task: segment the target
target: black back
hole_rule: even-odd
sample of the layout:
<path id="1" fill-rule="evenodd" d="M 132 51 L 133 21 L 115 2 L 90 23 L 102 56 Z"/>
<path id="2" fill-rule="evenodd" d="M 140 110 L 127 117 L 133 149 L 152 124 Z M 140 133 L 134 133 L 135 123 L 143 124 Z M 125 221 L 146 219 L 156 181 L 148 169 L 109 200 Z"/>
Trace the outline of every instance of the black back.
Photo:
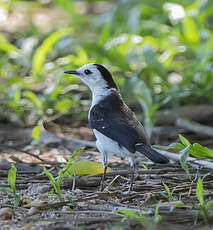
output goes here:
<path id="1" fill-rule="evenodd" d="M 120 97 L 120 96 L 117 92 L 113 92 L 107 96 L 101 101 L 98 104 L 94 105 L 90 112 L 89 117 L 89 123 L 91 128 L 96 130 L 115 141 L 121 146 L 124 146 L 128 150 L 133 153 L 135 152 L 135 144 L 139 142 L 140 138 L 138 134 L 136 129 L 131 125 L 132 120 L 134 119 L 131 111 L 124 104 Z"/>
<path id="2" fill-rule="evenodd" d="M 108 88 L 113 88 L 118 89 L 114 81 L 110 72 L 102 65 L 98 64 L 94 64 L 100 72 L 104 79 L 107 83 L 108 84 Z"/>

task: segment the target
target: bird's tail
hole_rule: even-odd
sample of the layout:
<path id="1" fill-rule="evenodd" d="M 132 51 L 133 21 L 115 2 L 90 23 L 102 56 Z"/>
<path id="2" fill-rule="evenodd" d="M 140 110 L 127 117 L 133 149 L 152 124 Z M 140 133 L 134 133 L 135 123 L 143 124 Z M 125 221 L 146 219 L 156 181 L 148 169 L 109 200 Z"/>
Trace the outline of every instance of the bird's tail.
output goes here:
<path id="1" fill-rule="evenodd" d="M 139 143 L 135 145 L 136 149 L 136 151 L 137 151 L 143 154 L 151 160 L 156 163 L 165 164 L 169 163 L 169 160 L 164 156 L 158 152 L 147 145 L 146 145 L 142 143 Z"/>

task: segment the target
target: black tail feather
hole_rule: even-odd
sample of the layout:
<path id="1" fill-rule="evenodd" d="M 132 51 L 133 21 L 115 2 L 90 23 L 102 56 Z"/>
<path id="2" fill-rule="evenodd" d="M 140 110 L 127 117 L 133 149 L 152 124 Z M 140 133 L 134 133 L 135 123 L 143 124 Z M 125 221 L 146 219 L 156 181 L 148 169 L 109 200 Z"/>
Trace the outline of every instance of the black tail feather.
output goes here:
<path id="1" fill-rule="evenodd" d="M 143 154 L 151 160 L 156 163 L 165 164 L 169 163 L 169 160 L 164 156 L 158 152 L 147 145 L 146 145 L 142 143 L 137 143 L 135 147 L 136 147 L 136 151 L 137 151 Z"/>

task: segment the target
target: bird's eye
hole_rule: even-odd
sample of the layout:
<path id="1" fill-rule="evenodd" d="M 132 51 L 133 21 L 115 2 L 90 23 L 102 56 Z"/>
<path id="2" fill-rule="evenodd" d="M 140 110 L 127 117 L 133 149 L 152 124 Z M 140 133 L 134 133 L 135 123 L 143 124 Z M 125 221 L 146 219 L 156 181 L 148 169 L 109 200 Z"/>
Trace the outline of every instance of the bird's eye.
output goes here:
<path id="1" fill-rule="evenodd" d="M 92 73 L 89 69 L 87 69 L 83 72 L 87 75 L 88 75 Z"/>

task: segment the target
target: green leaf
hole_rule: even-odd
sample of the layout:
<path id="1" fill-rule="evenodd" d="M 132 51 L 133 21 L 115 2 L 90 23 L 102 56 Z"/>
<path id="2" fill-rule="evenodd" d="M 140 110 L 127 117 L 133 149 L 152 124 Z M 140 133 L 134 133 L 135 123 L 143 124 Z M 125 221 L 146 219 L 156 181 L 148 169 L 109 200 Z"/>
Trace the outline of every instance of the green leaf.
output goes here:
<path id="1" fill-rule="evenodd" d="M 73 160 L 74 160 L 76 156 L 80 154 L 83 149 L 84 151 L 84 147 L 82 147 L 74 151 L 71 157 L 69 158 Z"/>
<path id="2" fill-rule="evenodd" d="M 184 203 L 177 203 L 170 208 L 170 212 L 171 212 L 175 209 L 177 208 L 181 208 L 184 207 Z"/>
<path id="3" fill-rule="evenodd" d="M 119 213 L 123 214 L 127 217 L 135 219 L 140 219 L 140 216 L 136 213 L 133 211 L 129 209 L 121 209 L 120 208 Z"/>
<path id="4" fill-rule="evenodd" d="M 65 173 L 70 176 L 72 177 L 73 175 L 74 174 L 70 173 L 70 170 L 72 166 L 73 162 L 74 161 L 76 156 L 81 153 L 81 151 L 85 148 L 80 148 L 76 150 L 75 150 L 72 155 L 69 159 L 67 164 L 65 166 L 64 173 Z"/>
<path id="5" fill-rule="evenodd" d="M 73 162 L 72 163 L 71 167 L 69 167 L 69 170 L 66 170 L 66 174 L 70 176 L 73 176 L 75 171 L 75 175 L 81 176 L 84 175 L 89 175 L 93 174 L 102 173 L 104 172 L 104 167 L 103 169 L 102 163 L 98 162 L 91 161 L 87 160 L 81 160 Z M 111 170 L 108 166 L 107 168 L 107 172 L 110 172 Z"/>
<path id="6" fill-rule="evenodd" d="M 199 201 L 201 205 L 202 206 L 206 205 L 205 204 L 203 192 L 203 186 L 202 179 L 199 177 L 197 184 L 196 193 L 197 198 Z"/>
<path id="7" fill-rule="evenodd" d="M 55 108 L 62 113 L 63 113 L 69 110 L 71 106 L 71 100 L 67 98 L 65 98 L 56 102 Z"/>
<path id="8" fill-rule="evenodd" d="M 190 146 L 185 147 L 183 150 L 182 150 L 179 152 L 181 156 L 179 161 L 180 161 L 181 166 L 185 171 L 190 179 L 191 177 L 191 176 L 189 172 L 189 169 L 187 163 L 187 159 L 189 155 L 190 150 Z"/>
<path id="9" fill-rule="evenodd" d="M 75 15 L 75 5 L 73 1 L 74 0 L 55 0 L 55 2 L 61 6 L 65 10 L 69 13 L 73 15 L 74 13 Z M 78 17 L 80 17 L 79 14 Z"/>
<path id="10" fill-rule="evenodd" d="M 60 201 L 64 201 L 61 191 L 60 186 L 60 182 L 64 174 L 61 170 L 61 174 L 59 171 L 59 177 L 57 181 L 55 179 L 51 173 L 44 167 L 43 169 L 45 173 L 51 182 L 52 185 L 54 189 L 56 194 L 57 194 L 58 198 Z"/>
<path id="11" fill-rule="evenodd" d="M 155 223 L 159 223 L 162 219 L 162 218 L 159 214 L 159 204 L 156 204 L 155 210 L 154 217 L 153 219 Z"/>
<path id="12" fill-rule="evenodd" d="M 184 137 L 180 134 L 179 133 L 179 138 L 184 146 L 186 147 L 191 145 L 191 143 Z"/>
<path id="13" fill-rule="evenodd" d="M 144 81 L 141 80 L 137 78 L 137 76 L 133 77 L 132 76 L 131 83 L 133 92 L 137 100 L 138 100 L 144 111 L 145 118 L 144 121 L 145 130 L 147 131 L 149 137 L 150 135 L 151 137 L 152 128 L 154 124 L 153 116 L 157 109 L 158 109 L 158 105 L 153 105 L 152 94 L 151 96 L 151 91 L 147 86 Z"/>
<path id="14" fill-rule="evenodd" d="M 57 189 L 56 186 L 56 182 L 52 174 L 44 167 L 43 169 L 45 173 L 50 180 L 56 192 Z"/>
<path id="15" fill-rule="evenodd" d="M 172 201 L 172 194 L 168 186 L 164 183 L 163 184 L 163 185 L 165 189 L 167 192 L 168 196 L 168 200 L 171 201 Z"/>
<path id="16" fill-rule="evenodd" d="M 52 47 L 55 43 L 56 42 L 63 36 L 67 34 L 69 34 L 73 32 L 73 29 L 71 28 L 67 28 L 60 30 L 51 34 L 48 38 L 46 38 L 42 44 L 35 52 L 35 53 L 33 57 L 33 75 L 35 76 L 39 75 L 43 68 L 44 62 L 47 54 Z"/>
<path id="17" fill-rule="evenodd" d="M 213 206 L 213 200 L 211 200 L 206 203 L 206 208 L 209 209 Z"/>
<path id="18" fill-rule="evenodd" d="M 184 37 L 190 42 L 194 43 L 198 43 L 200 41 L 200 37 L 195 23 L 193 19 L 189 16 L 186 16 L 183 21 L 183 25 Z"/>
<path id="19" fill-rule="evenodd" d="M 32 138 L 36 140 L 39 140 L 40 136 L 40 126 L 38 125 L 34 127 L 32 131 Z"/>
<path id="20" fill-rule="evenodd" d="M 105 24 L 100 34 L 98 44 L 101 46 L 103 46 L 107 41 L 110 37 L 110 33 L 112 22 L 109 22 Z"/>
<path id="21" fill-rule="evenodd" d="M 206 157 L 213 158 L 213 151 L 209 149 L 208 148 L 201 145 L 197 143 L 194 143 L 194 144 L 190 146 L 190 154 L 196 157 Z"/>
<path id="22" fill-rule="evenodd" d="M 6 52 L 15 51 L 19 50 L 17 48 L 17 47 L 11 44 L 0 34 L 0 50 L 2 50 Z"/>
<path id="23" fill-rule="evenodd" d="M 155 55 L 155 53 L 154 53 L 152 48 L 149 43 L 148 43 L 143 46 L 143 52 L 145 60 L 149 68 L 153 70 L 158 74 L 159 74 L 162 80 L 166 83 L 167 83 L 167 73 L 163 66 Z"/>
<path id="24" fill-rule="evenodd" d="M 42 106 L 43 108 L 42 104 L 38 98 L 33 92 L 29 91 L 25 91 L 24 94 L 24 96 L 32 101 L 39 110 L 42 110 Z"/>
<path id="25" fill-rule="evenodd" d="M 184 149 L 186 147 L 182 144 L 177 142 L 175 143 L 171 143 L 168 147 L 168 149 L 172 148 L 173 149 L 180 151 Z"/>
<path id="26" fill-rule="evenodd" d="M 15 165 L 13 164 L 11 164 L 11 168 L 8 173 L 8 183 L 9 183 L 14 194 L 16 193 L 15 180 L 16 182 L 16 170 L 17 172 Z"/>

